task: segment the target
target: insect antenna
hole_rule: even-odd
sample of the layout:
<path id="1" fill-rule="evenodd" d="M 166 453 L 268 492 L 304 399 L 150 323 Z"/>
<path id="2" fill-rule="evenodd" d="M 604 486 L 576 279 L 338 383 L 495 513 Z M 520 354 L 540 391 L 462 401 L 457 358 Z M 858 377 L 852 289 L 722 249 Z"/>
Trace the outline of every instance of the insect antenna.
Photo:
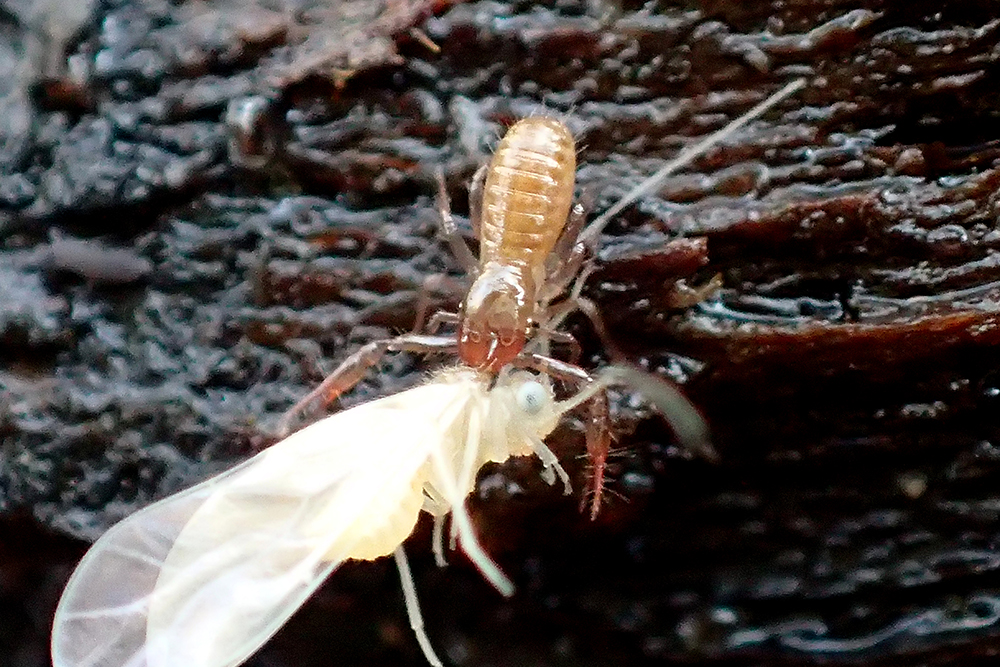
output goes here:
<path id="1" fill-rule="evenodd" d="M 578 238 L 580 242 L 587 243 L 595 239 L 611 219 L 640 198 L 654 191 L 666 177 L 685 165 L 708 149 L 731 136 L 748 122 L 755 119 L 781 101 L 804 87 L 807 82 L 803 77 L 789 83 L 719 130 L 692 145 L 681 150 L 673 159 L 626 194 L 614 205 L 591 222 Z"/>
<path id="2" fill-rule="evenodd" d="M 600 369 L 592 383 L 573 396 L 557 403 L 556 408 L 559 414 L 564 414 L 589 400 L 596 394 L 613 385 L 625 386 L 638 392 L 668 420 L 677 438 L 685 448 L 711 460 L 717 460 L 718 456 L 711 445 L 705 420 L 674 384 L 657 376 L 624 364 L 613 364 Z"/>

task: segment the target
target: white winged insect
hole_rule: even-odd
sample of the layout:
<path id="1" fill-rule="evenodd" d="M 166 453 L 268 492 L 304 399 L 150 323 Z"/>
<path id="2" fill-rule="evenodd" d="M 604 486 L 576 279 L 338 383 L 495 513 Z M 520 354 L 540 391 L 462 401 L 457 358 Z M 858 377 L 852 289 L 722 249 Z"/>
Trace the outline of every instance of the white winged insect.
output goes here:
<path id="1" fill-rule="evenodd" d="M 94 544 L 71 577 L 56 611 L 51 642 L 54 667 L 235 667 L 268 640 L 334 570 L 347 559 L 373 559 L 393 553 L 399 568 L 411 625 L 430 664 L 441 665 L 424 632 L 414 586 L 401 544 L 415 527 L 421 509 L 435 516 L 434 552 L 443 563 L 443 519 L 450 513 L 457 543 L 487 579 L 505 596 L 513 593 L 513 585 L 480 546 L 463 503 L 481 466 L 515 456 L 538 455 L 544 466 L 543 479 L 554 484 L 557 473 L 570 493 L 568 477 L 544 441 L 564 415 L 609 385 L 621 383 L 636 388 L 662 410 L 674 410 L 687 403 L 672 385 L 625 367 L 611 366 L 600 372 L 594 385 L 566 400 L 557 401 L 545 379 L 525 371 L 506 370 L 496 378 L 466 367 L 445 370 L 424 385 L 341 412 L 308 426 L 238 466 L 145 508 L 114 526 Z"/>
<path id="2" fill-rule="evenodd" d="M 95 543 L 70 579 L 56 612 L 51 645 L 55 667 L 223 667 L 238 665 L 265 642 L 339 565 L 349 559 L 372 559 L 395 552 L 403 580 L 411 620 L 430 663 L 439 664 L 422 630 L 413 585 L 400 544 L 412 531 L 422 508 L 440 519 L 451 511 L 458 543 L 499 591 L 510 595 L 513 586 L 479 546 L 463 504 L 481 465 L 519 455 L 539 454 L 548 471 L 566 475 L 542 440 L 552 431 L 565 407 L 555 402 L 550 389 L 527 372 L 503 373 L 491 388 L 487 376 L 468 368 L 449 369 L 421 386 L 335 414 L 306 427 L 240 465 L 152 505 L 117 524 Z M 435 550 L 440 557 L 442 540 L 439 522 Z"/>

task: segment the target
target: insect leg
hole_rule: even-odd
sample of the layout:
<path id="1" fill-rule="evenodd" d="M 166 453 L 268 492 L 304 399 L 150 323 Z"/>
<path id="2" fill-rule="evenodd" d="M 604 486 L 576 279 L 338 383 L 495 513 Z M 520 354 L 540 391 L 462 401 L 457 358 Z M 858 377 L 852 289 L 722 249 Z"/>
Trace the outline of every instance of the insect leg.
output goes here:
<path id="1" fill-rule="evenodd" d="M 568 475 L 553 452 L 545 444 L 540 438 L 535 437 L 531 438 L 532 449 L 542 462 L 544 467 L 543 480 L 550 485 L 554 484 L 556 475 L 558 475 L 564 486 L 564 494 L 569 495 L 572 491 L 570 480 Z"/>
<path id="2" fill-rule="evenodd" d="M 483 190 L 488 172 L 488 164 L 484 164 L 478 168 L 473 177 L 469 189 L 469 199 L 470 221 L 474 232 L 477 237 L 480 237 L 481 214 L 481 210 L 483 195 Z"/>
<path id="3" fill-rule="evenodd" d="M 581 312 L 589 321 L 600 339 L 605 351 L 612 361 L 618 361 L 625 358 L 624 354 L 613 340 L 595 303 L 588 298 L 580 296 L 575 296 L 573 305 L 575 309 Z"/>
<path id="4" fill-rule="evenodd" d="M 505 597 L 510 597 L 514 592 L 514 586 L 492 559 L 485 553 L 476 536 L 467 511 L 462 503 L 453 506 L 453 520 L 456 524 L 462 549 L 485 578 Z"/>
<path id="5" fill-rule="evenodd" d="M 603 346 L 612 360 L 621 360 L 624 356 L 611 337 L 595 304 L 589 299 L 582 296 L 582 288 L 594 269 L 593 254 L 583 243 L 577 243 L 573 253 L 563 263 L 555 275 L 551 277 L 553 291 L 548 293 L 549 299 L 554 298 L 563 292 L 572 280 L 572 287 L 567 297 L 553 307 L 546 305 L 546 314 L 541 320 L 541 328 L 550 337 L 568 315 L 577 310 L 581 312 L 589 319 Z M 543 355 L 548 356 L 547 351 L 543 350 Z"/>
<path id="6" fill-rule="evenodd" d="M 585 399 L 562 411 L 565 412 L 587 402 L 589 410 L 585 433 L 587 451 L 590 464 L 589 486 L 588 493 L 581 498 L 581 510 L 589 495 L 591 499 L 591 518 L 595 519 L 600 509 L 603 494 L 606 463 L 612 438 L 607 396 L 602 386 L 598 390 L 590 392 Z M 578 396 L 592 387 L 599 386 L 593 377 L 579 366 L 536 354 L 524 355 L 515 362 L 517 365 L 532 368 L 549 376 L 571 384 L 578 388 Z M 544 463 L 545 457 L 536 451 Z"/>
<path id="7" fill-rule="evenodd" d="M 540 326 L 540 331 L 551 340 L 556 340 L 558 333 L 556 329 L 568 315 L 576 311 L 581 312 L 590 322 L 604 349 L 612 360 L 617 361 L 625 358 L 624 354 L 613 340 L 595 303 L 587 297 L 580 296 L 575 288 L 573 293 L 566 299 L 549 308 L 548 313 Z M 577 284 L 582 286 L 582 281 Z M 547 356 L 543 351 L 543 356 Z"/>
<path id="8" fill-rule="evenodd" d="M 442 486 L 439 490 L 452 509 L 452 526 L 457 535 L 463 550 L 484 577 L 505 597 L 511 596 L 514 591 L 513 585 L 492 559 L 484 551 L 477 538 L 469 516 L 464 504 L 466 493 L 458 488 L 456 473 L 450 466 L 439 448 L 432 448 L 431 453 L 431 461 L 436 477 Z M 470 430 L 466 439 L 478 439 L 481 435 Z"/>
<path id="9" fill-rule="evenodd" d="M 575 365 L 579 362 L 582 354 L 582 349 L 575 336 L 568 332 L 564 331 L 557 331 L 549 330 L 548 327 L 539 327 L 539 335 L 534 337 L 527 345 L 531 345 L 543 336 L 547 339 L 548 342 L 567 346 L 569 350 L 567 355 L 569 363 Z M 542 352 L 543 356 L 549 356 Z"/>
<path id="10" fill-rule="evenodd" d="M 444 529 L 445 515 L 435 515 L 433 518 L 432 535 L 432 549 L 437 566 L 442 568 L 447 565 L 447 561 L 444 555 Z"/>
<path id="11" fill-rule="evenodd" d="M 370 368 L 380 361 L 387 352 L 412 352 L 426 354 L 455 352 L 456 344 L 454 337 L 448 337 L 407 334 L 395 338 L 372 341 L 361 348 L 345 360 L 317 387 L 299 401 L 284 414 L 279 425 L 279 434 L 283 436 L 288 434 L 296 417 L 309 410 L 315 401 L 320 400 L 324 406 L 329 404 L 342 394 L 356 385 Z"/>
<path id="12" fill-rule="evenodd" d="M 560 335 L 555 330 L 571 309 L 564 313 L 554 317 L 550 302 L 560 296 L 568 285 L 579 272 L 588 254 L 587 249 L 575 242 L 585 221 L 584 207 L 577 203 L 571 209 L 568 221 L 553 250 L 546 261 L 546 277 L 542 285 L 538 301 L 539 305 L 537 311 L 540 316 L 535 318 L 539 325 L 537 334 L 533 339 L 534 346 L 542 356 L 550 356 L 550 343 Z M 574 338 L 569 337 L 570 344 L 574 346 L 574 363 L 579 357 L 579 347 Z M 569 342 L 564 338 L 561 342 Z"/>
<path id="13" fill-rule="evenodd" d="M 440 327 L 447 324 L 458 325 L 460 321 L 460 314 L 448 311 L 437 311 L 429 319 L 426 326 L 426 332 L 430 334 L 436 334 Z"/>
<path id="14" fill-rule="evenodd" d="M 425 483 L 423 488 L 424 500 L 422 509 L 432 515 L 433 519 L 432 536 L 432 550 L 434 554 L 436 564 L 440 567 L 445 567 L 447 563 L 444 556 L 444 538 L 443 533 L 445 520 L 450 510 L 450 506 L 433 486 Z"/>
<path id="15" fill-rule="evenodd" d="M 439 168 L 436 173 L 438 184 L 437 200 L 441 230 L 455 257 L 462 266 L 463 270 L 473 276 L 478 272 L 478 261 L 466 244 L 452 216 L 443 171 Z M 473 223 L 474 228 L 478 228 L 478 218 Z M 478 229 L 475 230 L 478 236 Z"/>
<path id="16" fill-rule="evenodd" d="M 411 571 L 402 544 L 394 550 L 393 554 L 399 571 L 407 613 L 411 627 L 415 634 L 424 656 L 433 667 L 444 667 L 435 652 L 426 633 L 422 616 Z"/>
<path id="17" fill-rule="evenodd" d="M 465 290 L 464 284 L 460 287 L 452 277 L 442 274 L 434 274 L 424 278 L 417 293 L 414 322 L 412 333 L 419 333 L 425 330 L 425 320 L 432 301 L 432 295 L 446 286 L 452 295 Z M 427 320 L 427 333 L 434 333 L 439 325 L 431 330 L 431 322 L 440 314 L 448 311 L 435 311 L 430 320 Z M 458 318 L 457 314 L 453 317 Z"/>
<path id="18" fill-rule="evenodd" d="M 580 269 L 590 248 L 578 243 L 579 236 L 586 220 L 585 209 L 582 204 L 577 204 L 572 207 L 565 227 L 547 259 L 548 275 L 545 282 L 547 292 L 554 297 L 563 291 Z"/>

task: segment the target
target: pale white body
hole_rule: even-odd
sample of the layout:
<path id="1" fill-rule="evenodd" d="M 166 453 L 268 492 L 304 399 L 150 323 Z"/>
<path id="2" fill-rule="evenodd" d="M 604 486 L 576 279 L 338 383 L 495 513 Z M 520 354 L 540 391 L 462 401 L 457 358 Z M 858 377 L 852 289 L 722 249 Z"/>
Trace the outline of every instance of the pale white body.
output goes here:
<path id="1" fill-rule="evenodd" d="M 412 582 L 399 544 L 411 533 L 422 509 L 436 516 L 436 553 L 441 556 L 441 519 L 452 511 L 452 533 L 483 573 L 502 593 L 510 594 L 512 586 L 478 544 L 463 504 L 482 464 L 535 453 L 542 458 L 549 481 L 565 474 L 543 442 L 563 413 L 548 387 L 526 372 L 502 373 L 491 389 L 488 379 L 471 369 L 451 369 L 421 386 L 341 412 L 308 426 L 235 468 L 154 504 L 118 523 L 95 543 L 73 574 L 56 611 L 51 643 L 54 667 L 234 667 L 270 638 L 332 571 L 347 559 L 373 559 L 396 551 L 411 621 L 429 661 L 440 664 L 423 635 Z"/>

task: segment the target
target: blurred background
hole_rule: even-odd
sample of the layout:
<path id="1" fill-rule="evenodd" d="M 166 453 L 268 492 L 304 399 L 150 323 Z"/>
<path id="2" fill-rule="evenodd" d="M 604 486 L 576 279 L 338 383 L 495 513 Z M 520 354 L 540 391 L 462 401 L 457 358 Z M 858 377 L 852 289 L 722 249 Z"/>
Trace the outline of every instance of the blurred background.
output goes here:
<path id="1" fill-rule="evenodd" d="M 996 416 L 1000 404 L 998 82 L 1000 27 L 994 4 L 825 0 L 742 2 L 291 0 L 0 0 L 0 667 L 48 666 L 48 631 L 61 587 L 90 542 L 117 520 L 272 443 L 276 419 L 357 346 L 413 327 L 418 291 L 429 276 L 443 275 L 432 306 L 454 310 L 467 282 L 436 234 L 435 171 L 442 168 L 457 219 L 469 238 L 467 184 L 507 126 L 527 114 L 554 113 L 572 129 L 578 144 L 577 192 L 593 218 L 678 152 L 799 76 L 807 86 L 626 210 L 604 231 L 587 288 L 626 359 L 681 383 L 711 424 L 719 464 L 697 460 L 678 448 L 668 428 L 633 394 L 613 394 L 616 441 L 604 511 L 595 522 L 539 478 L 536 460 L 518 460 L 484 470 L 468 505 L 486 546 L 518 586 L 514 598 L 502 600 L 459 553 L 440 571 L 429 554 L 429 526 L 422 522 L 408 544 L 430 637 L 448 665 L 964 665 L 991 664 L 1000 645 L 1000 463 Z M 407 623 L 395 568 L 384 561 L 346 564 L 248 666 L 424 665 Z M 378 366 L 342 405 L 401 390 L 443 362 L 399 355 Z M 569 420 L 549 441 L 582 489 L 586 474 L 580 425 Z M 608 362 L 608 353 L 584 317 L 568 320 L 589 369 Z"/>

